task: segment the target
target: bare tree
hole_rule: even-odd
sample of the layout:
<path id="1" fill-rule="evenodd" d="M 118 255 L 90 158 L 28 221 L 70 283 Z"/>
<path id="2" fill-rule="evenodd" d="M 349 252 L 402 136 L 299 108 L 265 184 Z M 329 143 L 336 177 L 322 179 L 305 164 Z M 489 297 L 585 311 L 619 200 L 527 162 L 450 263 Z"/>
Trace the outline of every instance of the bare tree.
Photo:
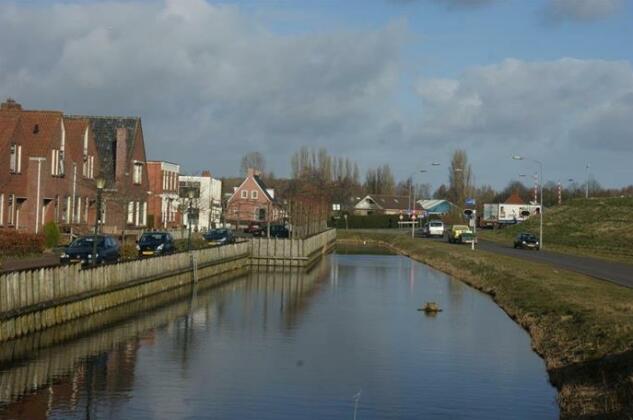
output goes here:
<path id="1" fill-rule="evenodd" d="M 240 171 L 242 176 L 246 176 L 249 168 L 252 168 L 262 173 L 265 171 L 265 160 L 261 152 L 255 151 L 257 152 L 249 152 L 244 155 L 241 159 L 240 166 Z"/>
<path id="2" fill-rule="evenodd" d="M 473 178 L 471 166 L 468 162 L 466 151 L 459 149 L 454 152 L 449 169 L 449 176 L 448 199 L 457 206 L 463 206 L 466 199 L 467 198 L 473 195 Z"/>

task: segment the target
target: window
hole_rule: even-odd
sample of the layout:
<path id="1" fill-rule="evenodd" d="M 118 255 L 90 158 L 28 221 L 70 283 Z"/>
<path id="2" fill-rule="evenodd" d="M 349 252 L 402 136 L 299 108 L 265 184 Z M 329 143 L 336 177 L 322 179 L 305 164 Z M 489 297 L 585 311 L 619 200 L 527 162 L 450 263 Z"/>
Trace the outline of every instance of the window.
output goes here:
<path id="1" fill-rule="evenodd" d="M 140 202 L 135 202 L 135 216 L 134 223 L 137 227 L 139 225 L 141 217 L 141 209 Z"/>
<path id="2" fill-rule="evenodd" d="M 241 198 L 244 199 L 248 199 L 248 191 L 246 190 L 242 190 L 241 193 Z"/>
<path id="3" fill-rule="evenodd" d="M 82 201 L 81 197 L 77 197 L 77 201 L 75 215 L 74 220 L 77 222 L 81 222 L 81 209 Z"/>
<path id="4" fill-rule="evenodd" d="M 258 197 L 258 191 L 254 190 L 252 191 L 251 192 L 251 199 L 257 199 Z"/>
<path id="5" fill-rule="evenodd" d="M 71 215 L 72 207 L 71 198 L 72 197 L 68 196 L 66 198 L 66 206 L 64 214 L 64 220 L 68 223 L 72 222 L 71 221 Z"/>
<path id="6" fill-rule="evenodd" d="M 90 155 L 86 155 L 85 154 L 83 163 L 82 172 L 83 176 L 86 178 L 92 179 L 94 176 L 94 156 Z"/>
<path id="7" fill-rule="evenodd" d="M 64 176 L 64 151 L 62 150 L 53 149 L 51 152 L 51 175 L 56 176 L 60 176 L 60 177 Z"/>
<path id="8" fill-rule="evenodd" d="M 134 161 L 133 168 L 133 183 L 136 184 L 141 184 L 142 182 L 143 168 L 143 163 L 138 161 Z"/>
<path id="9" fill-rule="evenodd" d="M 21 153 L 22 145 L 12 144 L 10 150 L 10 173 L 21 173 Z"/>
<path id="10" fill-rule="evenodd" d="M 15 223 L 15 213 L 16 199 L 15 194 L 10 194 L 8 197 L 8 224 L 10 225 L 14 225 Z"/>
<path id="11" fill-rule="evenodd" d="M 142 205 L 142 225 L 145 226 L 147 225 L 147 202 L 143 202 Z"/>
<path id="12" fill-rule="evenodd" d="M 128 208 L 127 223 L 129 224 L 133 224 L 134 220 L 134 202 L 129 202 L 128 204 Z"/>

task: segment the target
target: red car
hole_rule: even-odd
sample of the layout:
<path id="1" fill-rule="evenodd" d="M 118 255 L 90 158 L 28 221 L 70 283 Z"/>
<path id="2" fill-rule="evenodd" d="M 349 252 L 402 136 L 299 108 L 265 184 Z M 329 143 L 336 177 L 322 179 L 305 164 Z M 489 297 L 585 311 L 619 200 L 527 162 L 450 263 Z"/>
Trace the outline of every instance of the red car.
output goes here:
<path id="1" fill-rule="evenodd" d="M 254 236 L 259 236 L 262 232 L 262 227 L 260 224 L 256 223 L 250 223 L 244 230 L 245 233 L 249 233 L 253 235 Z"/>

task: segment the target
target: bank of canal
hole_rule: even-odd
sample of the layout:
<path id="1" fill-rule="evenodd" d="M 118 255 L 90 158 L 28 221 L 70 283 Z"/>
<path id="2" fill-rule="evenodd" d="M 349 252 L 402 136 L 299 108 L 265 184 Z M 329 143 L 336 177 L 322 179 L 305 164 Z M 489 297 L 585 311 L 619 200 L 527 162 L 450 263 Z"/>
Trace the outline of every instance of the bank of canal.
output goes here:
<path id="1" fill-rule="evenodd" d="M 239 419 L 352 418 L 357 401 L 357 419 L 412 418 L 557 418 L 556 390 L 549 384 L 543 361 L 531 349 L 529 336 L 486 295 L 442 273 L 407 258 L 394 255 L 333 255 L 324 257 L 309 273 L 285 270 L 255 271 L 210 290 L 173 290 L 152 299 L 165 299 L 172 294 L 175 299 L 129 318 L 73 340 L 20 354 L 19 360 L 0 363 L 0 418 L 214 418 Z M 51 374 L 36 390 L 18 389 L 25 372 L 40 367 Z M 424 301 L 435 301 L 445 310 L 434 317 L 416 310 Z"/>

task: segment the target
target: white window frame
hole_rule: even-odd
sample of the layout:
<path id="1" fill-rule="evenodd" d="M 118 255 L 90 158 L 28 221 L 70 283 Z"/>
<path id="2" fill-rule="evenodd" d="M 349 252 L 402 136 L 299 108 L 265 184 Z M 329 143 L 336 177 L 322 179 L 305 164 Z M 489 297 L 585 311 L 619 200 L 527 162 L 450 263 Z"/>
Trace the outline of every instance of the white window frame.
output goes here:
<path id="1" fill-rule="evenodd" d="M 255 200 L 258 199 L 258 191 L 256 190 L 252 190 L 251 193 L 251 199 Z"/>
<path id="2" fill-rule="evenodd" d="M 127 224 L 133 224 L 134 220 L 134 203 L 135 202 L 131 201 L 129 202 L 128 203 L 128 209 L 127 220 Z"/>
<path id="3" fill-rule="evenodd" d="M 81 223 L 81 209 L 82 199 L 79 195 L 79 197 L 77 197 L 77 201 L 76 205 L 75 214 L 74 220 L 78 223 Z"/>
<path id="4" fill-rule="evenodd" d="M 240 194 L 242 195 L 240 197 L 243 199 L 248 199 L 249 194 L 248 191 L 248 190 L 243 189 Z"/>
<path id="5" fill-rule="evenodd" d="M 8 225 L 11 226 L 15 225 L 16 221 L 16 198 L 15 194 L 11 194 L 7 197 L 9 197 L 10 203 L 10 207 L 8 207 L 9 212 L 8 217 Z"/>
<path id="6" fill-rule="evenodd" d="M 19 174 L 21 173 L 21 154 L 22 146 L 16 143 L 12 143 L 10 147 L 10 163 L 9 167 L 10 169 L 10 173 Z"/>
<path id="7" fill-rule="evenodd" d="M 147 202 L 143 202 L 142 205 L 142 226 L 146 226 L 147 224 Z"/>
<path id="8" fill-rule="evenodd" d="M 135 202 L 135 215 L 134 224 L 137 226 L 139 226 L 140 218 L 141 214 L 140 216 L 141 209 L 140 202 L 136 201 L 138 202 Z"/>
<path id="9" fill-rule="evenodd" d="M 143 180 L 143 162 L 139 161 L 133 161 L 133 183 L 137 185 L 142 184 Z"/>

